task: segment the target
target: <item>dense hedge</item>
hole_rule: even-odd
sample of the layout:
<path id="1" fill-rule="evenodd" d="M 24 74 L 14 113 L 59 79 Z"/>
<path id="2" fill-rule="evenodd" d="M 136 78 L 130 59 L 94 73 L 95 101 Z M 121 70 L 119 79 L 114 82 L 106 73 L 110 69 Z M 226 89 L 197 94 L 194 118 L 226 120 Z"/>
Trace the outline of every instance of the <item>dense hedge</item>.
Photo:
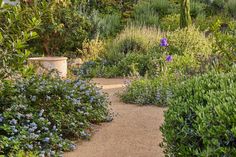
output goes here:
<path id="1" fill-rule="evenodd" d="M 167 155 L 179 157 L 186 156 L 206 156 L 210 157 L 225 156 L 231 157 L 236 155 L 236 130 L 235 126 L 236 122 L 236 117 L 234 116 L 236 113 L 236 76 L 235 71 L 228 73 L 215 73 L 215 72 L 201 76 L 195 77 L 180 84 L 174 89 L 173 95 L 169 102 L 169 108 L 165 115 L 165 122 L 161 128 L 164 138 L 163 146 Z"/>

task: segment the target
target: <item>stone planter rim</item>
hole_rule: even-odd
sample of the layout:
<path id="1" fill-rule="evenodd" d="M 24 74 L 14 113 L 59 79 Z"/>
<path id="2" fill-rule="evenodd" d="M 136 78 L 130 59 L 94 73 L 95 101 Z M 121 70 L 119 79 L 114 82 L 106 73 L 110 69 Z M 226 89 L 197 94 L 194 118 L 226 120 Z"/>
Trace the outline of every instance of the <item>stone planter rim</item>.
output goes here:
<path id="1" fill-rule="evenodd" d="M 30 61 L 54 61 L 65 60 L 69 59 L 66 57 L 32 57 L 27 59 Z"/>

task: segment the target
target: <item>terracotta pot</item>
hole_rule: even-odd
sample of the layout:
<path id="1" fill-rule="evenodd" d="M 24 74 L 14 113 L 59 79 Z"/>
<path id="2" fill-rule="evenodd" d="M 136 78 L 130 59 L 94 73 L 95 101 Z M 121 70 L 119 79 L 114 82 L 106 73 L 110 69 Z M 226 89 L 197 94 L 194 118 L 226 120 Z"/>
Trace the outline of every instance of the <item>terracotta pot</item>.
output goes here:
<path id="1" fill-rule="evenodd" d="M 28 58 L 29 64 L 34 64 L 32 65 L 36 66 L 37 72 L 40 74 L 47 72 L 49 72 L 53 70 L 56 70 L 61 78 L 66 78 L 67 74 L 67 58 L 65 57 L 35 57 L 33 58 Z"/>

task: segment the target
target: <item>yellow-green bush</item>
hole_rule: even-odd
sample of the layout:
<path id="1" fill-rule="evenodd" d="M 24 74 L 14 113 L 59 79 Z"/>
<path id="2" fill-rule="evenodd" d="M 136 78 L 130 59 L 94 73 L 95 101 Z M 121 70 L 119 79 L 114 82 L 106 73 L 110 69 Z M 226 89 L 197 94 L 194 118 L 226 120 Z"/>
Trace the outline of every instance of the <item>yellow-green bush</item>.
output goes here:
<path id="1" fill-rule="evenodd" d="M 160 26 L 161 30 L 168 31 L 173 31 L 179 28 L 180 22 L 180 15 L 178 14 L 172 14 L 168 15 L 164 17 L 160 20 Z"/>
<path id="2" fill-rule="evenodd" d="M 186 54 L 192 55 L 196 57 L 196 59 L 200 61 L 205 58 L 209 56 L 211 54 L 212 42 L 210 39 L 206 38 L 204 34 L 197 29 L 193 27 L 188 27 L 190 28 L 182 29 L 178 29 L 173 32 L 167 34 L 167 37 L 169 41 L 169 51 L 173 54 L 181 55 Z"/>

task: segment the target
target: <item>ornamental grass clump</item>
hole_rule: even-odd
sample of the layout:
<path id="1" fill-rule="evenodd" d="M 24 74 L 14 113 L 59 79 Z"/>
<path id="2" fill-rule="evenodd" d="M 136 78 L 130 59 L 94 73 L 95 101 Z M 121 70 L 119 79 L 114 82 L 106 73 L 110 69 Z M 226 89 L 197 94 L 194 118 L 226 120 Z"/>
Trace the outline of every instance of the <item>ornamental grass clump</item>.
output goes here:
<path id="1" fill-rule="evenodd" d="M 87 81 L 79 79 L 75 80 L 63 80 L 54 78 L 54 79 L 46 77 L 32 77 L 19 79 L 14 81 L 4 80 L 0 82 L 0 142 L 0 155 L 7 155 L 14 154 L 22 150 L 25 152 L 33 152 L 39 156 L 56 156 L 60 155 L 65 151 L 69 151 L 75 149 L 76 146 L 70 141 L 78 138 L 85 139 L 89 139 L 91 134 L 91 124 L 95 124 L 106 121 L 109 119 L 107 96 L 101 92 L 99 88 Z"/>
<path id="2" fill-rule="evenodd" d="M 154 47 L 161 37 L 161 32 L 155 28 L 147 27 L 129 26 L 130 27 L 126 27 L 117 37 L 113 43 L 112 47 L 113 51 L 117 51 L 117 52 L 126 54 L 132 52 L 136 52 L 136 53 L 140 52 L 143 53 L 147 53 L 150 48 Z"/>

